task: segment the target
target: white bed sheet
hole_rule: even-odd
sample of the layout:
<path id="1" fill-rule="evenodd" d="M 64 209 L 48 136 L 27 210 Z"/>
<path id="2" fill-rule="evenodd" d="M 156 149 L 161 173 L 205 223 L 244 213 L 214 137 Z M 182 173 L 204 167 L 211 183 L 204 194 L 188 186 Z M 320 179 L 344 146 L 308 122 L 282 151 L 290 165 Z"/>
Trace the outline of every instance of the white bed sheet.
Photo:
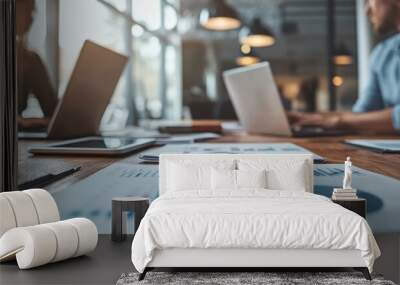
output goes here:
<path id="1" fill-rule="evenodd" d="M 180 248 L 248 248 L 293 249 L 358 249 L 367 266 L 372 273 L 374 260 L 380 255 L 380 251 L 366 221 L 360 216 L 334 203 L 322 196 L 305 192 L 249 189 L 247 190 L 218 192 L 218 197 L 204 193 L 200 197 L 197 191 L 172 192 L 161 196 L 153 202 L 141 223 L 132 243 L 132 261 L 136 269 L 141 273 L 152 259 L 155 249 Z"/>

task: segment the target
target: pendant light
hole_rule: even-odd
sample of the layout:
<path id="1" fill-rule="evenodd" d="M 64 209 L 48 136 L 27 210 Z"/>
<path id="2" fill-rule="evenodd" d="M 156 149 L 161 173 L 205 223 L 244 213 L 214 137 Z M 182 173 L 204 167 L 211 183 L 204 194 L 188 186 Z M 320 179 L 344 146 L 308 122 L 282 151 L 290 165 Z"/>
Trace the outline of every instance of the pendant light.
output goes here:
<path id="1" fill-rule="evenodd" d="M 208 7 L 202 10 L 200 14 L 200 24 L 205 28 L 209 30 L 224 31 L 236 29 L 241 26 L 241 22 L 239 18 L 238 14 L 235 9 L 226 3 L 225 0 L 210 0 Z"/>
<path id="2" fill-rule="evenodd" d="M 344 44 L 341 44 L 335 51 L 333 60 L 336 65 L 349 65 L 353 63 L 353 58 L 351 53 Z"/>
<path id="3" fill-rule="evenodd" d="M 272 45 L 276 42 L 275 37 L 269 28 L 264 24 L 262 22 L 259 18 L 255 18 L 249 26 L 244 26 L 241 30 L 239 34 L 240 41 L 242 44 L 246 44 L 252 47 L 267 47 Z"/>
<path id="4" fill-rule="evenodd" d="M 343 85 L 344 81 L 343 77 L 339 76 L 340 75 L 335 75 L 332 79 L 332 83 L 335 87 L 339 87 Z"/>
<path id="5" fill-rule="evenodd" d="M 257 55 L 256 57 L 255 53 L 254 53 L 249 45 L 243 44 L 245 45 L 241 45 L 240 50 L 240 56 L 236 58 L 236 64 L 240 66 L 246 66 L 258 63 L 259 61 L 260 63 L 260 59 Z"/>

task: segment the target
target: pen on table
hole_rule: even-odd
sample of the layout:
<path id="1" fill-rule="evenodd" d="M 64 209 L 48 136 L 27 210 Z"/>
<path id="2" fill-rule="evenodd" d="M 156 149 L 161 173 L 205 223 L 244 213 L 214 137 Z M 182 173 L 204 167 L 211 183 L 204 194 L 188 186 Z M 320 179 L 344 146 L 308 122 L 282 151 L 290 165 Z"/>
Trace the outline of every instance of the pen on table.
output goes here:
<path id="1" fill-rule="evenodd" d="M 62 172 L 55 174 L 48 174 L 35 179 L 22 184 L 18 185 L 18 189 L 21 190 L 38 187 L 42 187 L 59 180 L 72 174 L 80 170 L 81 168 L 79 165 L 78 167 L 74 167 L 66 170 Z"/>

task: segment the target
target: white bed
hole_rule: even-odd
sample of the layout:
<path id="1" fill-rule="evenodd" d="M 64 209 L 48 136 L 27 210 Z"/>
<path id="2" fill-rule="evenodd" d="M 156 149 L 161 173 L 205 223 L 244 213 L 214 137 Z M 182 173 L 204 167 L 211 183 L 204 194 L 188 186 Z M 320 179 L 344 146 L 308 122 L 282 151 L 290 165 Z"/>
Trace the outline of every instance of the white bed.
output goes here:
<path id="1" fill-rule="evenodd" d="M 132 243 L 132 261 L 137 270 L 142 273 L 141 279 L 149 269 L 157 267 L 263 267 L 352 267 L 361 269 L 368 279 L 372 270 L 374 261 L 381 253 L 367 223 L 362 217 L 333 203 L 329 199 L 312 193 L 313 186 L 312 157 L 308 155 L 200 155 L 163 155 L 160 159 L 160 197 L 153 202 L 141 223 Z M 233 188 L 218 181 L 219 173 L 210 175 L 206 172 L 209 166 L 223 173 L 235 173 L 235 184 Z M 259 177 L 250 177 L 261 168 L 266 170 L 266 187 L 238 188 L 238 184 L 256 186 Z M 197 167 L 198 171 L 193 177 L 188 169 Z M 244 171 L 245 177 L 239 182 L 240 172 L 233 171 Z M 223 187 L 216 188 L 218 183 Z"/>

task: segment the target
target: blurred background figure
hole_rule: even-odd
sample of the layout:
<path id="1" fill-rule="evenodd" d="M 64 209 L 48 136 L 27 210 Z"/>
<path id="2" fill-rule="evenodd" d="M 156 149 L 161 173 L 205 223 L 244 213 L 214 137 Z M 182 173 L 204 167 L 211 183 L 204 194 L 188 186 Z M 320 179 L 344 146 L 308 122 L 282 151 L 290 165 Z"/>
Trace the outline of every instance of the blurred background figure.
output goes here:
<path id="1" fill-rule="evenodd" d="M 46 68 L 42 60 L 38 54 L 28 48 L 27 42 L 26 38 L 34 20 L 35 8 L 35 4 L 34 0 L 17 0 L 16 4 L 18 16 L 16 26 L 17 40 L 17 74 L 18 96 L 18 119 L 19 129 L 26 130 L 32 129 L 36 130 L 45 128 L 57 105 L 57 95 L 52 85 Z M 43 116 L 42 118 L 26 118 L 22 117 L 22 113 L 28 107 L 28 100 L 30 95 L 35 96 L 39 103 Z"/>
<path id="2" fill-rule="evenodd" d="M 290 118 L 293 125 L 315 125 L 330 129 L 340 129 L 358 132 L 389 133 L 398 133 L 400 130 L 400 16 L 400 0 L 369 0 L 365 2 L 365 10 L 370 19 L 374 29 L 383 39 L 374 49 L 370 58 L 368 82 L 360 96 L 353 107 L 352 112 L 337 112 L 306 114 L 294 112 L 290 114 Z"/>
<path id="3" fill-rule="evenodd" d="M 68 83 L 84 41 L 89 40 L 128 56 L 129 61 L 102 119 L 101 130 L 123 129 L 127 126 L 145 126 L 155 120 L 206 119 L 238 120 L 222 78 L 223 71 L 264 61 L 269 61 L 285 110 L 299 112 L 290 114 L 293 124 L 306 124 L 323 125 L 329 128 L 344 128 L 357 131 L 375 130 L 393 133 L 400 125 L 394 125 L 396 111 L 392 110 L 398 103 L 398 71 L 397 45 L 398 31 L 398 0 L 339 0 L 331 1 L 309 0 L 276 0 L 266 1 L 224 0 L 53 0 L 17 0 L 18 36 L 19 127 L 26 128 L 45 127 Z M 367 13 L 370 18 L 379 37 L 372 37 Z M 216 5 L 222 5 L 221 15 L 213 15 Z M 368 81 L 368 61 L 371 68 Z M 377 45 L 371 56 L 371 48 Z M 337 113 L 321 113 L 333 110 Z M 223 16 L 228 13 L 229 21 Z"/>

